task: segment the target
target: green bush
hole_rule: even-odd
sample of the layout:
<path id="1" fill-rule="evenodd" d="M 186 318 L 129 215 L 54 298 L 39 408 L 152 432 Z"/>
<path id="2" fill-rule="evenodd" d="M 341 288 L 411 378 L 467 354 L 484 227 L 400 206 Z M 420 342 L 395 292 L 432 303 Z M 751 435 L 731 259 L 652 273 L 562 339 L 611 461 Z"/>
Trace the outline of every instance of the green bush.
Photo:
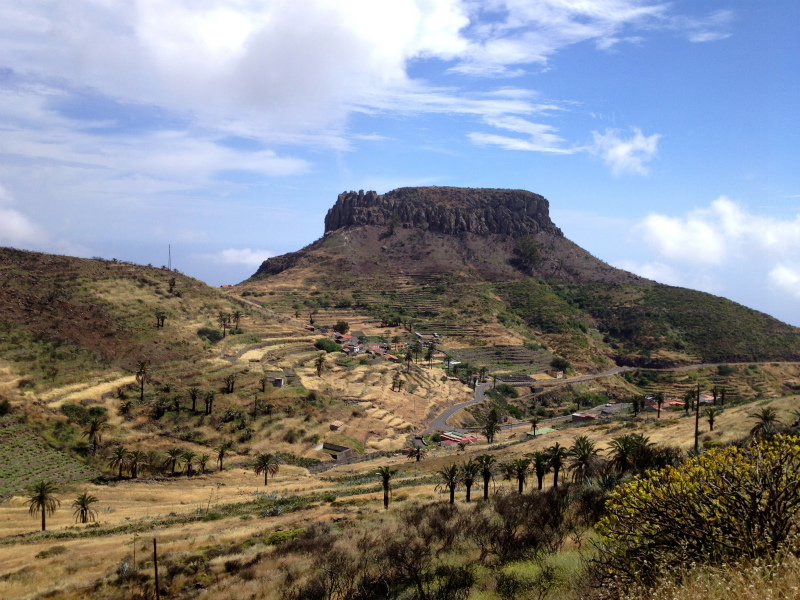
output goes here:
<path id="1" fill-rule="evenodd" d="M 263 542 L 267 545 L 278 545 L 285 542 L 293 540 L 306 530 L 304 528 L 299 528 L 297 529 L 276 531 L 267 536 Z"/>
<path id="2" fill-rule="evenodd" d="M 326 338 L 319 338 L 314 345 L 317 349 L 322 350 L 328 353 L 341 351 L 341 347 L 337 343 L 330 339 Z"/>
<path id="3" fill-rule="evenodd" d="M 200 337 L 207 340 L 212 343 L 215 343 L 223 339 L 222 331 L 208 327 L 203 327 L 197 330 L 197 335 Z"/>
<path id="4" fill-rule="evenodd" d="M 608 515 L 595 526 L 600 535 L 599 556 L 594 563 L 595 574 L 614 597 L 619 589 L 628 589 L 632 585 L 653 585 L 665 569 L 670 569 L 675 565 L 732 563 L 746 559 L 772 558 L 783 545 L 797 538 L 800 521 L 800 479 L 796 475 L 800 466 L 800 438 L 778 436 L 772 440 L 759 442 L 747 448 L 733 447 L 712 450 L 679 466 L 651 472 L 646 476 L 624 485 L 612 494 L 607 505 Z"/>
<path id="5" fill-rule="evenodd" d="M 562 357 L 554 357 L 550 364 L 551 367 L 558 370 L 565 371 L 571 368 L 571 363 L 566 359 Z"/>
<path id="6" fill-rule="evenodd" d="M 720 376 L 729 376 L 735 374 L 735 369 L 729 365 L 719 365 L 717 368 L 717 374 Z"/>

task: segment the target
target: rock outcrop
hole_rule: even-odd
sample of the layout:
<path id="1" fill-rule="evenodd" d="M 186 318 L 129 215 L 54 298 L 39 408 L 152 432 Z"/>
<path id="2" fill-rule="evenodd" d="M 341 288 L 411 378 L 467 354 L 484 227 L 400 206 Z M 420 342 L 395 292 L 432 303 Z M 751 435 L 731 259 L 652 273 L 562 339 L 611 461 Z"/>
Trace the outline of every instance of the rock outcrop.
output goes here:
<path id="1" fill-rule="evenodd" d="M 454 235 L 466 232 L 480 235 L 497 234 L 516 236 L 535 234 L 542 231 L 563 237 L 561 230 L 549 218 L 549 202 L 542 196 L 522 190 L 481 189 L 440 187 L 420 187 L 416 188 L 400 188 L 382 195 L 372 191 L 346 192 L 339 195 L 336 204 L 328 211 L 325 221 L 325 234 L 345 227 L 369 225 L 376 226 L 389 226 L 392 222 L 399 227 L 412 227 Z"/>

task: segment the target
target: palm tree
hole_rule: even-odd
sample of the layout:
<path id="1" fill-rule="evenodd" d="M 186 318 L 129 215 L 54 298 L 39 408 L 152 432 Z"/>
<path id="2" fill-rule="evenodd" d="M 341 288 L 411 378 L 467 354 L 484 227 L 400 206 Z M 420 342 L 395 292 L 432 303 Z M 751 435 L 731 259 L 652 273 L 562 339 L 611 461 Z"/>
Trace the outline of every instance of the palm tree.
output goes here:
<path id="1" fill-rule="evenodd" d="M 136 374 L 136 380 L 140 385 L 140 402 L 143 402 L 144 396 L 144 385 L 148 375 L 148 361 L 140 361 L 137 363 Z"/>
<path id="2" fill-rule="evenodd" d="M 637 468 L 637 460 L 641 465 L 643 454 L 653 445 L 650 441 L 649 438 L 640 434 L 628 434 L 613 439 L 610 444 L 610 450 L 612 451 L 611 466 L 619 475 L 623 475 Z"/>
<path id="3" fill-rule="evenodd" d="M 41 513 L 42 532 L 46 530 L 46 522 L 45 515 L 54 513 L 58 506 L 60 506 L 60 501 L 53 496 L 58 490 L 57 486 L 52 482 L 45 480 L 39 480 L 28 489 L 28 496 L 26 502 L 29 507 L 29 515 L 34 516 Z"/>
<path id="4" fill-rule="evenodd" d="M 123 469 L 128 466 L 128 451 L 122 446 L 116 446 L 112 452 L 112 457 L 109 463 L 109 468 L 118 468 L 118 480 L 122 478 Z"/>
<path id="5" fill-rule="evenodd" d="M 550 460 L 550 466 L 554 474 L 554 482 L 553 486 L 554 488 L 558 487 L 558 476 L 560 471 L 564 464 L 564 462 L 569 456 L 567 448 L 563 447 L 558 443 L 557 443 L 547 449 L 547 453 Z"/>
<path id="6" fill-rule="evenodd" d="M 657 418 L 661 419 L 660 418 L 660 414 L 662 406 L 665 400 L 665 396 L 663 392 L 658 392 L 654 395 L 654 399 L 657 405 Z"/>
<path id="7" fill-rule="evenodd" d="M 520 458 L 513 461 L 514 475 L 518 482 L 518 490 L 519 494 L 523 494 L 523 489 L 526 482 L 530 466 L 530 461 L 524 458 Z"/>
<path id="8" fill-rule="evenodd" d="M 268 475 L 272 475 L 273 477 L 279 472 L 279 458 L 277 454 L 267 453 L 262 453 L 256 456 L 254 471 L 257 476 L 263 472 L 264 476 L 264 485 L 267 486 L 268 482 Z"/>
<path id="9" fill-rule="evenodd" d="M 90 495 L 86 492 L 82 492 L 73 502 L 72 507 L 75 509 L 73 513 L 76 519 L 76 521 L 84 524 L 90 521 L 94 521 L 97 514 L 96 510 L 93 509 L 91 505 L 99 501 L 95 496 Z"/>
<path id="10" fill-rule="evenodd" d="M 171 474 L 174 475 L 178 463 L 183 456 L 184 452 L 182 449 L 176 448 L 172 448 L 165 452 L 167 457 L 165 461 L 167 465 L 171 466 Z"/>
<path id="11" fill-rule="evenodd" d="M 182 458 L 186 467 L 187 472 L 187 476 L 191 476 L 193 474 L 192 467 L 193 463 L 197 458 L 197 454 L 193 451 L 187 450 L 182 453 L 181 459 Z"/>
<path id="12" fill-rule="evenodd" d="M 219 470 L 222 471 L 223 469 L 223 462 L 226 452 L 232 448 L 233 444 L 232 440 L 226 440 L 228 441 L 221 442 L 214 448 L 217 453 L 217 460 L 219 464 Z"/>
<path id="13" fill-rule="evenodd" d="M 513 461 L 509 462 L 501 463 L 499 466 L 504 481 L 512 481 L 515 477 L 515 465 Z"/>
<path id="14" fill-rule="evenodd" d="M 317 376 L 320 378 L 325 366 L 325 354 L 321 353 L 315 361 Z"/>
<path id="15" fill-rule="evenodd" d="M 146 453 L 138 449 L 128 453 L 128 464 L 132 478 L 137 478 L 138 474 L 139 468 L 148 466 L 149 462 Z"/>
<path id="16" fill-rule="evenodd" d="M 461 474 L 461 481 L 464 485 L 466 489 L 466 501 L 468 504 L 471 500 L 471 488 L 481 471 L 481 464 L 470 459 L 461 464 L 460 468 Z"/>
<path id="17" fill-rule="evenodd" d="M 205 415 L 211 415 L 213 408 L 213 402 L 215 398 L 215 390 L 208 390 L 204 396 L 205 408 Z"/>
<path id="18" fill-rule="evenodd" d="M 244 314 L 243 312 L 239 310 L 235 310 L 231 315 L 234 325 L 236 329 L 239 329 L 240 320 Z"/>
<path id="19" fill-rule="evenodd" d="M 492 444 L 495 436 L 500 429 L 499 425 L 497 423 L 494 419 L 489 419 L 484 426 L 482 431 L 483 435 L 487 438 L 487 443 Z"/>
<path id="20" fill-rule="evenodd" d="M 406 369 L 408 373 L 410 370 L 413 359 L 413 354 L 411 350 L 410 349 L 406 351 L 404 358 L 405 361 L 407 366 Z"/>
<path id="21" fill-rule="evenodd" d="M 415 362 L 418 362 L 419 356 L 419 355 L 422 351 L 422 346 L 420 341 L 416 340 L 412 345 L 411 347 L 411 351 L 412 351 L 415 357 Z"/>
<path id="22" fill-rule="evenodd" d="M 595 445 L 586 435 L 576 436 L 568 453 L 573 459 L 572 464 L 567 468 L 573 471 L 573 482 L 583 482 L 587 479 L 592 476 L 597 461 L 598 453 Z"/>
<path id="23" fill-rule="evenodd" d="M 192 412 L 196 412 L 196 402 L 199 397 L 200 393 L 200 389 L 196 387 L 190 387 L 188 391 L 192 404 Z"/>
<path id="24" fill-rule="evenodd" d="M 415 459 L 416 462 L 419 462 L 425 455 L 425 451 L 421 446 L 416 446 L 411 449 L 408 455 L 409 460 Z"/>
<path id="25" fill-rule="evenodd" d="M 425 354 L 425 360 L 427 360 L 429 364 L 429 369 L 431 368 L 435 350 L 435 346 L 431 343 L 427 350 Z"/>
<path id="26" fill-rule="evenodd" d="M 210 457 L 208 454 L 201 454 L 198 458 L 198 462 L 200 466 L 201 472 L 203 474 L 205 474 L 206 469 L 206 465 Z"/>
<path id="27" fill-rule="evenodd" d="M 535 416 L 529 419 L 529 421 L 532 426 L 533 435 L 535 438 L 536 434 L 536 429 L 540 422 L 540 419 Z"/>
<path id="28" fill-rule="evenodd" d="M 766 407 L 761 409 L 759 412 L 750 414 L 750 418 L 755 419 L 757 423 L 751 428 L 750 435 L 755 437 L 766 436 L 774 432 L 776 425 L 780 424 L 777 417 L 777 413 L 773 407 Z"/>
<path id="29" fill-rule="evenodd" d="M 450 364 L 452 360 L 453 356 L 448 353 L 447 352 L 444 356 L 444 362 L 446 366 L 448 374 L 449 374 L 450 368 Z"/>
<path id="30" fill-rule="evenodd" d="M 231 318 L 231 314 L 223 312 L 219 312 L 218 317 L 218 322 L 223 329 L 223 337 L 226 337 L 226 330 L 230 324 Z"/>
<path id="31" fill-rule="evenodd" d="M 86 437 L 92 445 L 92 454 L 96 455 L 97 446 L 102 440 L 102 431 L 108 428 L 108 424 L 102 419 L 98 417 L 92 417 L 89 421 L 84 430 L 83 437 Z"/>
<path id="32" fill-rule="evenodd" d="M 531 462 L 532 466 L 537 478 L 538 486 L 539 491 L 543 489 L 543 482 L 544 476 L 550 471 L 550 458 L 546 451 L 536 451 L 525 455 Z"/>
<path id="33" fill-rule="evenodd" d="M 721 413 L 721 411 L 713 407 L 709 407 L 704 411 L 704 415 L 708 422 L 710 427 L 710 431 L 713 431 L 714 425 L 716 419 Z"/>
<path id="34" fill-rule="evenodd" d="M 455 495 L 455 491 L 460 480 L 460 471 L 458 467 L 455 463 L 451 463 L 449 466 L 443 467 L 436 473 L 441 479 L 441 481 L 436 487 L 436 491 L 440 491 L 449 490 L 450 498 L 450 504 L 454 504 Z"/>
<path id="35" fill-rule="evenodd" d="M 484 483 L 484 491 L 483 496 L 484 500 L 488 500 L 489 490 L 489 483 L 493 476 L 493 468 L 496 463 L 495 457 L 490 454 L 483 454 L 478 456 L 475 459 L 480 468 Z"/>
<path id="36" fill-rule="evenodd" d="M 378 475 L 382 478 L 382 483 L 384 495 L 384 506 L 385 510 L 388 510 L 389 502 L 389 495 L 391 487 L 391 479 L 398 471 L 388 466 L 381 466 L 376 473 Z"/>

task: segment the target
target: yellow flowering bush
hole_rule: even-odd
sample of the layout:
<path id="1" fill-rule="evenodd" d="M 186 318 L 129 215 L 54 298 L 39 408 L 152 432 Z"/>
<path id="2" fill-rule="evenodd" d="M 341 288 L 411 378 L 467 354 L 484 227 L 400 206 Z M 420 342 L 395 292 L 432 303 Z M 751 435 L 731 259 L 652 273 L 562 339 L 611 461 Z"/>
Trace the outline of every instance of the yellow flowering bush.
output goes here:
<path id="1" fill-rule="evenodd" d="M 595 526 L 600 536 L 595 572 L 603 584 L 612 588 L 652 584 L 660 574 L 694 564 L 717 564 L 761 557 L 772 557 L 786 541 L 796 536 L 800 514 L 800 442 L 797 437 L 777 436 L 771 440 L 763 440 L 747 448 L 732 447 L 712 450 L 679 466 L 649 473 L 621 487 L 612 494 L 607 504 L 608 514 Z"/>

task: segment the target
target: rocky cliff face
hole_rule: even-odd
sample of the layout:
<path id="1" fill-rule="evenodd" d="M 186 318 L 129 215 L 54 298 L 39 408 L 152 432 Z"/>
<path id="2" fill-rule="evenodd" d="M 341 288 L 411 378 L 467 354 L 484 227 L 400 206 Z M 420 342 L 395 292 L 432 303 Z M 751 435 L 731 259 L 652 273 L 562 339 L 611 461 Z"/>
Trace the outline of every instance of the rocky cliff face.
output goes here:
<path id="1" fill-rule="evenodd" d="M 325 234 L 344 227 L 361 225 L 388 226 L 393 219 L 398 227 L 414 227 L 449 234 L 468 232 L 479 235 L 496 234 L 519 236 L 534 234 L 542 231 L 563 237 L 561 230 L 549 218 L 549 202 L 542 196 L 522 190 L 479 189 L 438 187 L 416 188 L 401 188 L 380 196 L 374 191 L 346 192 L 339 195 L 336 204 L 328 211 L 325 221 Z"/>

